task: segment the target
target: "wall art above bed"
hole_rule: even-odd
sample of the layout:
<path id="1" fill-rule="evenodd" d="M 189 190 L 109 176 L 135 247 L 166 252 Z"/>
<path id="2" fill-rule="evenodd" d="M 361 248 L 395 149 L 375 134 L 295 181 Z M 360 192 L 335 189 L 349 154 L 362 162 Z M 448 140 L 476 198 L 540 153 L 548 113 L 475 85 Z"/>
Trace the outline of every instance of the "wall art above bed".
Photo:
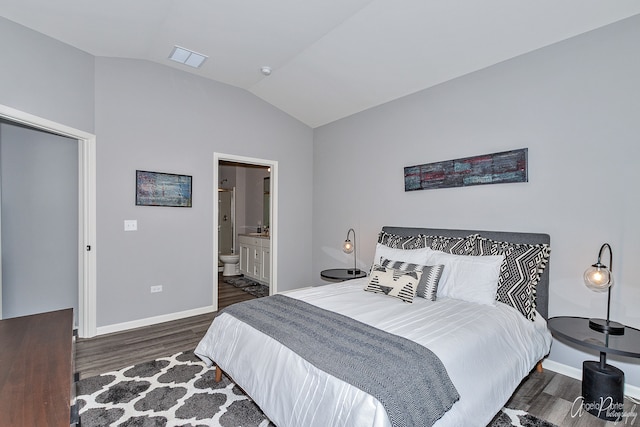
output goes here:
<path id="1" fill-rule="evenodd" d="M 488 184 L 528 182 L 528 148 L 464 158 L 405 167 L 404 174 L 405 191 L 410 191 L 468 186 Z"/>
<path id="2" fill-rule="evenodd" d="M 158 206 L 181 207 L 192 207 L 192 176 L 136 170 L 136 205 L 141 206 Z"/>

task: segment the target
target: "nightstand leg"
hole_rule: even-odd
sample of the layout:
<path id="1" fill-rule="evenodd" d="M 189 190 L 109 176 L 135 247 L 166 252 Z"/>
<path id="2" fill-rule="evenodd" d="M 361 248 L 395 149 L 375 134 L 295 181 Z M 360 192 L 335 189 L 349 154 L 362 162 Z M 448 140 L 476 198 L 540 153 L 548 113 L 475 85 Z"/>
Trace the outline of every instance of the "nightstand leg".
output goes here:
<path id="1" fill-rule="evenodd" d="M 613 366 L 606 364 L 606 353 L 600 353 L 600 361 L 587 361 L 583 362 L 582 392 L 584 409 L 593 415 L 601 419 L 611 421 L 622 420 L 624 397 L 624 375 L 623 371 Z"/>

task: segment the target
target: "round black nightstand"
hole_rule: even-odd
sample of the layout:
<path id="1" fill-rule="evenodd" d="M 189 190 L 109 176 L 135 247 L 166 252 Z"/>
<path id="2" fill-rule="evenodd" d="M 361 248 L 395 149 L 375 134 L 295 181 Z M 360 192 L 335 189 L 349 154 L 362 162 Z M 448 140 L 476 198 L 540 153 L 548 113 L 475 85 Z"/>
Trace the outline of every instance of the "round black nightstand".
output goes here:
<path id="1" fill-rule="evenodd" d="M 610 353 L 635 358 L 640 358 L 640 330 L 625 326 L 623 335 L 616 335 L 595 331 L 589 327 L 589 319 L 578 317 L 554 317 L 548 320 L 548 328 L 556 337 L 600 352 L 600 361 L 583 361 L 582 396 L 585 410 L 601 419 L 613 421 L 622 419 L 624 398 L 624 373 L 619 369 L 606 363 L 606 354 Z M 603 402 L 606 408 L 600 407 Z"/>
<path id="2" fill-rule="evenodd" d="M 366 272 L 362 270 L 356 270 L 355 273 L 353 269 L 329 269 L 321 271 L 321 277 L 328 280 L 335 281 L 344 281 L 357 278 L 362 278 L 367 276 Z"/>

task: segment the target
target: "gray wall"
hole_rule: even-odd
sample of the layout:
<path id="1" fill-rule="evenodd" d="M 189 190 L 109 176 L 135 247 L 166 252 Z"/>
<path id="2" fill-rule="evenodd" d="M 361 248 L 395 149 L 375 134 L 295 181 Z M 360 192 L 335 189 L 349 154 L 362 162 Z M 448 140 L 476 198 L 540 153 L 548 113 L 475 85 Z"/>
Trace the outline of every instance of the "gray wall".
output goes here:
<path id="1" fill-rule="evenodd" d="M 640 34 L 640 16 L 636 17 L 531 53 L 316 129 L 314 135 L 314 252 L 313 271 L 317 283 L 320 269 L 348 266 L 352 258 L 339 250 L 349 227 L 355 227 L 359 242 L 358 256 L 361 266 L 371 266 L 376 236 L 382 225 L 419 226 L 541 232 L 551 234 L 552 250 L 551 260 L 550 315 L 606 316 L 606 294 L 591 293 L 582 283 L 582 272 L 595 261 L 601 244 L 608 241 L 613 248 L 615 285 L 612 290 L 612 318 L 638 328 L 640 324 L 640 283 L 637 277 L 637 261 L 640 257 L 640 200 L 636 186 L 640 181 L 640 168 L 636 165 L 640 154 L 640 63 L 638 53 Z M 529 183 L 404 192 L 402 167 L 514 149 L 529 147 Z M 598 358 L 572 349 L 555 341 L 550 359 L 581 369 L 581 360 Z M 631 367 L 619 362 L 630 384 L 640 386 L 640 370 L 635 361 Z"/>
<path id="2" fill-rule="evenodd" d="M 0 103 L 22 111 L 91 133 L 94 129 L 94 57 L 84 52 L 0 17 L 0 45 L 2 53 L 0 57 Z"/>
<path id="3" fill-rule="evenodd" d="M 311 241 L 312 129 L 243 90 L 209 81 L 171 68 L 142 61 L 97 58 L 0 17 L 0 42 L 3 48 L 0 70 L 0 104 L 95 134 L 97 138 L 97 327 L 105 326 L 209 306 L 213 296 L 213 195 L 214 189 L 213 152 L 275 160 L 279 162 L 280 184 L 279 188 L 280 240 L 278 287 L 281 291 L 307 285 L 311 280 L 311 252 L 297 249 L 298 241 Z M 193 208 L 135 207 L 135 169 L 193 174 Z M 124 233 L 124 219 L 138 219 L 139 232 Z M 150 285 L 163 285 L 164 292 L 152 295 L 149 291 Z"/>
<path id="4" fill-rule="evenodd" d="M 78 141 L 6 123 L 0 121 L 0 166 L 2 234 L 2 318 L 8 318 L 73 307 L 77 322 L 78 289 Z"/>
<path id="5" fill-rule="evenodd" d="M 98 327 L 211 305 L 214 257 L 213 252 L 213 193 L 218 184 L 213 176 L 213 152 L 279 161 L 279 229 L 278 290 L 285 290 L 308 285 L 311 280 L 311 252 L 299 250 L 299 242 L 310 242 L 312 167 L 312 130 L 294 119 L 245 91 L 150 62 L 122 59 L 96 58 L 96 132 L 98 140 L 97 189 L 98 231 Z M 136 169 L 193 175 L 193 208 L 135 207 L 134 202 Z M 138 232 L 123 232 L 124 219 L 138 219 Z M 163 293 L 150 294 L 151 285 L 163 285 Z"/>
<path id="6" fill-rule="evenodd" d="M 0 17 L 0 44 L 2 51 L 0 58 L 0 104 L 91 133 L 94 132 L 94 57 L 84 52 Z M 17 309 L 24 313 L 23 309 L 34 310 L 47 310 L 75 304 L 68 299 L 71 291 L 68 287 L 57 289 L 51 287 L 33 292 L 33 300 Z M 15 311 L 11 298 L 23 300 L 22 294 L 11 297 L 8 290 L 3 300 L 5 318 Z M 55 241 L 49 239 L 42 244 L 55 245 Z M 77 277 L 74 277 L 72 285 L 77 291 Z M 72 147 L 77 155 L 77 142 Z M 77 178 L 77 163 L 73 170 Z"/>

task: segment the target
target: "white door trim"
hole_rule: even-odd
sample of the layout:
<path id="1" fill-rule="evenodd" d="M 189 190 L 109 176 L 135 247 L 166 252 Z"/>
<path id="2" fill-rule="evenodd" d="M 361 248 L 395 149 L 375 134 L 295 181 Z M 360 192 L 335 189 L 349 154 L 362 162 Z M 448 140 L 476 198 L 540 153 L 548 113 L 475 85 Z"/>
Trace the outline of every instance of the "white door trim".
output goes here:
<path id="1" fill-rule="evenodd" d="M 270 285 L 270 294 L 273 295 L 277 293 L 277 275 L 278 219 L 278 161 L 263 159 L 214 152 L 213 165 L 213 175 L 214 179 L 213 188 L 213 291 L 213 304 L 214 311 L 218 311 L 218 235 L 217 231 L 218 221 L 218 201 L 219 161 L 227 161 L 266 166 L 271 168 L 270 177 L 270 221 L 269 227 L 270 233 L 270 252 L 271 256 Z"/>
<path id="2" fill-rule="evenodd" d="M 96 136 L 92 134 L 24 112 L 0 104 L 0 118 L 59 135 L 78 140 L 79 151 L 78 168 L 79 196 L 78 263 L 79 269 L 78 273 L 79 291 L 78 333 L 80 337 L 92 337 L 96 335 Z"/>

